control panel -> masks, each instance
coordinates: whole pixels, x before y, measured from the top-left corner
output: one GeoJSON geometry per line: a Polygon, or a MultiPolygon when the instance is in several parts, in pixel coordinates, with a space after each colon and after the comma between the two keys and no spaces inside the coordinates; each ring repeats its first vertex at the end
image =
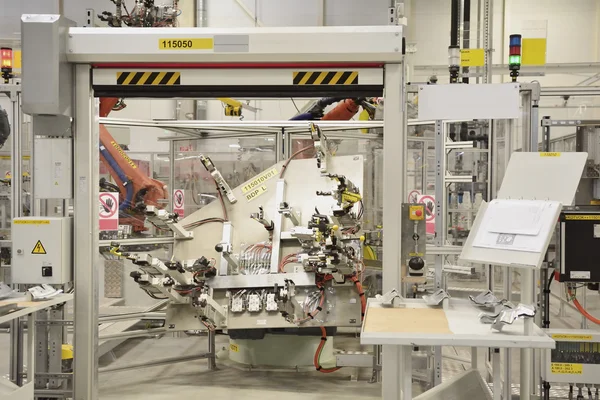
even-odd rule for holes
{"type": "Polygon", "coordinates": [[[597,261],[600,256],[600,211],[592,210],[562,211],[560,218],[560,261],[559,265],[560,271],[559,281],[563,282],[582,282],[593,283],[600,282],[600,265],[597,261]]]}
{"type": "Polygon", "coordinates": [[[425,267],[426,235],[425,204],[404,203],[402,206],[402,237],[401,248],[402,276],[405,282],[407,277],[414,278],[409,280],[413,283],[420,283],[421,280],[425,281],[425,267]]]}

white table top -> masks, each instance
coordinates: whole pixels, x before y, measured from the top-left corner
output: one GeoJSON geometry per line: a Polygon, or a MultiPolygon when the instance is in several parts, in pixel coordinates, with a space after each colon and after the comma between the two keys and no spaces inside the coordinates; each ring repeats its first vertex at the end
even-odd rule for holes
{"type": "Polygon", "coordinates": [[[61,294],[45,301],[30,302],[24,297],[11,298],[2,300],[0,303],[5,304],[10,304],[17,303],[22,309],[16,311],[2,316],[0,316],[0,323],[2,323],[36,312],[55,305],[69,301],[73,299],[73,294],[61,294]]]}
{"type": "MultiPolygon", "coordinates": [[[[450,333],[434,333],[426,331],[420,333],[416,327],[412,332],[369,331],[365,329],[365,323],[368,319],[370,310],[376,308],[386,308],[374,299],[369,299],[361,334],[361,345],[377,345],[454,346],[501,348],[542,348],[551,349],[555,347],[555,341],[543,332],[541,328],[533,324],[532,335],[524,335],[524,322],[521,317],[511,325],[505,325],[500,333],[491,329],[491,325],[480,323],[478,315],[483,310],[475,306],[469,300],[455,299],[450,299],[448,309],[443,311],[446,317],[450,333]]],[[[400,308],[427,309],[435,309],[440,307],[431,307],[425,304],[423,300],[407,299],[397,299],[396,304],[400,303],[400,308]]]]}

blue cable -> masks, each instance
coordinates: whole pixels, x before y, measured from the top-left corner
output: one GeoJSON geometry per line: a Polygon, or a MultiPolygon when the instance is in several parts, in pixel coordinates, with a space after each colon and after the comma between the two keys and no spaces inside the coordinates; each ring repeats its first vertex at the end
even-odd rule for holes
{"type": "Polygon", "coordinates": [[[290,120],[294,121],[295,120],[314,120],[318,119],[314,114],[310,113],[304,113],[295,116],[290,119],[290,120]]]}
{"type": "Polygon", "coordinates": [[[126,188],[126,198],[124,202],[119,206],[119,210],[124,210],[128,208],[132,205],[133,193],[133,184],[129,180],[115,160],[105,147],[100,142],[100,151],[102,155],[109,165],[116,173],[119,179],[126,188]]]}

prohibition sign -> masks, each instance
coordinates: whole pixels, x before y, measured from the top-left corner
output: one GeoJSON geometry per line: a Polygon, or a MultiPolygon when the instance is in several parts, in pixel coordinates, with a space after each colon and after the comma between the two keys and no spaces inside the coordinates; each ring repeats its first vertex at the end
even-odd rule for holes
{"type": "Polygon", "coordinates": [[[99,195],[100,209],[99,214],[100,218],[108,219],[114,216],[117,210],[117,201],[114,194],[110,193],[102,193],[99,195]]]}
{"type": "Polygon", "coordinates": [[[183,208],[184,204],[184,195],[183,190],[179,189],[175,191],[173,196],[174,208],[183,208]]]}

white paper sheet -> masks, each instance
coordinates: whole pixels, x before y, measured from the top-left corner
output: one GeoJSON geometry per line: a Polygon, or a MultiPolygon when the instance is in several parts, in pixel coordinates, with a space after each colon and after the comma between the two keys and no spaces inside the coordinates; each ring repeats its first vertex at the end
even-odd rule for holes
{"type": "Polygon", "coordinates": [[[486,213],[488,231],[496,233],[531,235],[538,235],[541,229],[543,223],[542,216],[546,203],[532,200],[492,200],[486,213]]]}
{"type": "Polygon", "coordinates": [[[562,203],[554,201],[530,200],[505,200],[499,199],[491,202],[488,207],[473,242],[473,247],[480,247],[497,249],[538,253],[543,251],[547,240],[557,221],[555,217],[562,203]],[[511,209],[515,210],[514,215],[506,211],[511,209]],[[491,207],[496,207],[496,211],[489,212],[491,207]],[[498,221],[500,217],[504,217],[504,221],[498,221]],[[527,209],[532,214],[527,216],[527,209]]]}

